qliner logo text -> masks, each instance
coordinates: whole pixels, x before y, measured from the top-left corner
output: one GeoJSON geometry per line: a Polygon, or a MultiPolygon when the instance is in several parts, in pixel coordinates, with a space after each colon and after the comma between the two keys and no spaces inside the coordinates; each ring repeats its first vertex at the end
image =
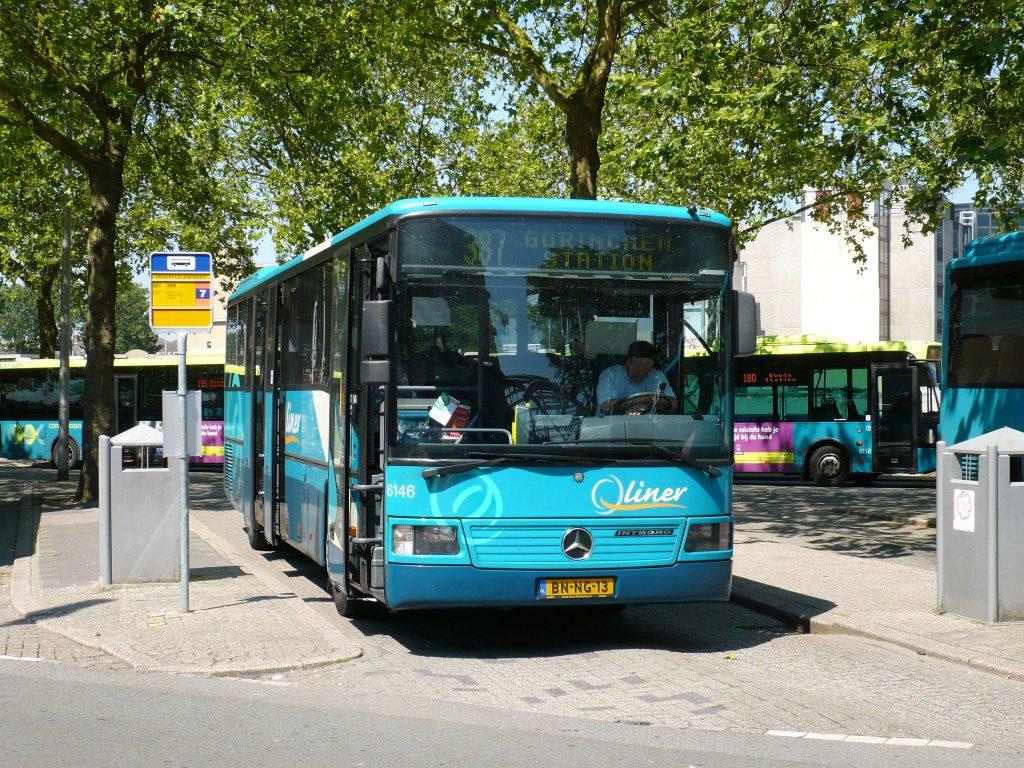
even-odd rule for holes
{"type": "Polygon", "coordinates": [[[301,431],[302,419],[302,414],[298,412],[293,412],[290,402],[286,406],[285,433],[285,444],[301,443],[299,435],[301,431]]]}
{"type": "Polygon", "coordinates": [[[688,487],[670,487],[646,486],[644,481],[632,481],[626,486],[613,474],[594,483],[592,491],[592,501],[599,514],[607,515],[617,511],[629,511],[670,508],[684,509],[686,506],[678,503],[688,487]]]}

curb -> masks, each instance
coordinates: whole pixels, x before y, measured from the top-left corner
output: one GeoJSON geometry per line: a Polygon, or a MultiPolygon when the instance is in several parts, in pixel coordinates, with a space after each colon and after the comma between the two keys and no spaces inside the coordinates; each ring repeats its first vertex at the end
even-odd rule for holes
{"type": "MultiPolygon", "coordinates": [[[[50,616],[52,609],[40,605],[33,591],[33,563],[41,509],[39,498],[34,494],[23,496],[20,502],[15,554],[9,589],[11,608],[23,618],[47,630],[85,647],[104,652],[128,664],[137,671],[177,674],[195,674],[209,676],[246,676],[318,668],[354,660],[364,655],[360,645],[294,595],[285,598],[285,603],[297,621],[312,627],[340,646],[351,645],[352,654],[315,656],[290,662],[245,666],[206,667],[181,665],[162,665],[134,648],[128,643],[98,637],[95,633],[71,626],[67,622],[50,616]]],[[[199,522],[190,522],[190,528],[230,562],[239,562],[238,553],[199,522]]],[[[275,593],[283,593],[271,572],[247,562],[251,575],[275,593]]]]}

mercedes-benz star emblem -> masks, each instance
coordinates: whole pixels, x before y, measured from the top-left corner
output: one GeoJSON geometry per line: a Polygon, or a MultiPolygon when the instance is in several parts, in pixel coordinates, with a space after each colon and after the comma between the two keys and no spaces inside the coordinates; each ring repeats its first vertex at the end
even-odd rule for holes
{"type": "Polygon", "coordinates": [[[584,560],[590,556],[594,547],[594,540],[592,534],[585,529],[579,528],[574,528],[569,530],[563,535],[561,544],[564,554],[569,558],[575,560],[584,560]]]}

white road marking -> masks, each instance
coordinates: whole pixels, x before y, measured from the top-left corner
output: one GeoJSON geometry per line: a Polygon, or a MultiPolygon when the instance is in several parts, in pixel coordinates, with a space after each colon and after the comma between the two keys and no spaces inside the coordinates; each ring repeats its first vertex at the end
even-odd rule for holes
{"type": "Polygon", "coordinates": [[[945,740],[899,737],[891,737],[802,732],[797,731],[769,730],[764,735],[788,738],[800,738],[812,740],[825,740],[849,743],[876,744],[892,746],[904,746],[929,747],[955,749],[970,749],[975,745],[971,743],[945,740]]]}

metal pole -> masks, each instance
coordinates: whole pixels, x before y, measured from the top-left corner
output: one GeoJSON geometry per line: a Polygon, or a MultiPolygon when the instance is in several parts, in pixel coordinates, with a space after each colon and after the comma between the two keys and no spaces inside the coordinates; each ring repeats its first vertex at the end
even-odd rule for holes
{"type": "Polygon", "coordinates": [[[109,436],[101,435],[99,439],[99,458],[100,548],[100,581],[102,586],[110,586],[112,582],[112,545],[110,473],[110,460],[111,448],[109,436]]]}
{"type": "Polygon", "coordinates": [[[985,512],[987,517],[987,549],[988,553],[987,566],[987,585],[988,589],[987,600],[987,609],[988,621],[994,624],[998,619],[998,526],[997,522],[998,500],[998,463],[997,446],[988,444],[986,452],[986,460],[988,473],[987,480],[987,500],[985,512]]]}
{"type": "MultiPolygon", "coordinates": [[[[66,163],[64,168],[65,190],[65,203],[63,217],[62,262],[60,301],[59,400],[58,420],[57,479],[61,481],[69,479],[69,470],[68,451],[70,438],[69,431],[69,365],[71,349],[70,296],[71,268],[71,228],[72,222],[71,195],[71,170],[70,163],[66,163]]],[[[71,137],[71,128],[69,123],[67,134],[71,137]]]]}
{"type": "Polygon", "coordinates": [[[181,557],[181,613],[189,613],[189,462],[186,421],[187,375],[186,357],[187,333],[179,332],[178,337],[178,391],[181,456],[177,459],[181,462],[180,469],[181,557]]]}
{"type": "Polygon", "coordinates": [[[943,578],[945,563],[944,549],[946,545],[945,512],[948,506],[945,493],[948,482],[948,467],[946,457],[946,443],[939,440],[936,444],[936,571],[937,605],[941,611],[945,607],[943,598],[944,584],[943,578]]]}

